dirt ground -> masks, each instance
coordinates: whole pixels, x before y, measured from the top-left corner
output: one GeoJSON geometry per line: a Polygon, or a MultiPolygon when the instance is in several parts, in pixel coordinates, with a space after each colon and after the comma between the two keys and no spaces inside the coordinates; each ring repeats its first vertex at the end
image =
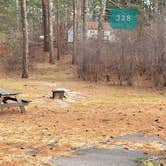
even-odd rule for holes
{"type": "Polygon", "coordinates": [[[71,155],[74,150],[78,147],[85,146],[93,146],[108,148],[114,145],[122,145],[128,148],[136,149],[151,153],[165,153],[166,150],[161,150],[157,144],[153,143],[141,143],[141,144],[130,142],[109,142],[110,139],[116,137],[141,131],[146,135],[158,137],[162,139],[166,138],[166,90],[157,90],[150,88],[139,88],[119,87],[87,82],[83,82],[77,79],[74,67],[69,65],[68,62],[64,62],[55,66],[43,64],[37,64],[34,68],[28,80],[23,80],[18,77],[20,76],[11,77],[9,74],[0,78],[0,87],[20,91],[22,92],[22,97],[32,100],[32,102],[27,108],[27,114],[23,115],[16,109],[8,109],[0,111],[0,165],[8,165],[12,166],[27,165],[49,165],[49,159],[61,156],[71,155]],[[74,95],[69,96],[63,101],[50,99],[51,91],[57,88],[65,88],[71,90],[74,95]]]}

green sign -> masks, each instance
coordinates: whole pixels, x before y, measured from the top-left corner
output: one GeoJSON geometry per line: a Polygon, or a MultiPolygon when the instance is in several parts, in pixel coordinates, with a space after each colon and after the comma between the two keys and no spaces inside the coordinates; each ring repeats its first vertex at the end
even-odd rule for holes
{"type": "Polygon", "coordinates": [[[113,29],[136,29],[138,24],[138,11],[136,9],[132,8],[120,8],[122,9],[116,8],[112,8],[110,12],[109,19],[110,24],[113,29]]]}

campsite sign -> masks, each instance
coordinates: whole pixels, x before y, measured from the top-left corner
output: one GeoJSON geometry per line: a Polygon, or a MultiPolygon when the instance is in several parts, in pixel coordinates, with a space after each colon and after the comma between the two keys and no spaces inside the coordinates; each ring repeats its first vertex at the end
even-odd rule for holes
{"type": "Polygon", "coordinates": [[[128,30],[132,29],[136,29],[138,24],[138,11],[136,9],[132,8],[112,8],[110,11],[109,17],[109,21],[112,28],[115,29],[128,29],[128,30]]]}

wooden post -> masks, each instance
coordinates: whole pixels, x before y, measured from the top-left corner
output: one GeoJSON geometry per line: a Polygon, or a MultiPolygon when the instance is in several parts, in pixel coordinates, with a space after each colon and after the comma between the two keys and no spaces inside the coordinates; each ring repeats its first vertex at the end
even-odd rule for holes
{"type": "Polygon", "coordinates": [[[65,98],[65,91],[63,90],[56,90],[52,91],[53,93],[53,99],[57,98],[55,99],[61,99],[65,98]]]}

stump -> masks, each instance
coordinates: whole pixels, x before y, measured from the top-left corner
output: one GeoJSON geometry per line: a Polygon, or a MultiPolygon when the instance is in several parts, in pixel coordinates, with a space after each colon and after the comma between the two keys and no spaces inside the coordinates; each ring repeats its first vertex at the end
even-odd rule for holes
{"type": "Polygon", "coordinates": [[[63,90],[54,90],[52,91],[53,95],[52,98],[55,99],[61,99],[65,98],[65,91],[63,90]]]}

